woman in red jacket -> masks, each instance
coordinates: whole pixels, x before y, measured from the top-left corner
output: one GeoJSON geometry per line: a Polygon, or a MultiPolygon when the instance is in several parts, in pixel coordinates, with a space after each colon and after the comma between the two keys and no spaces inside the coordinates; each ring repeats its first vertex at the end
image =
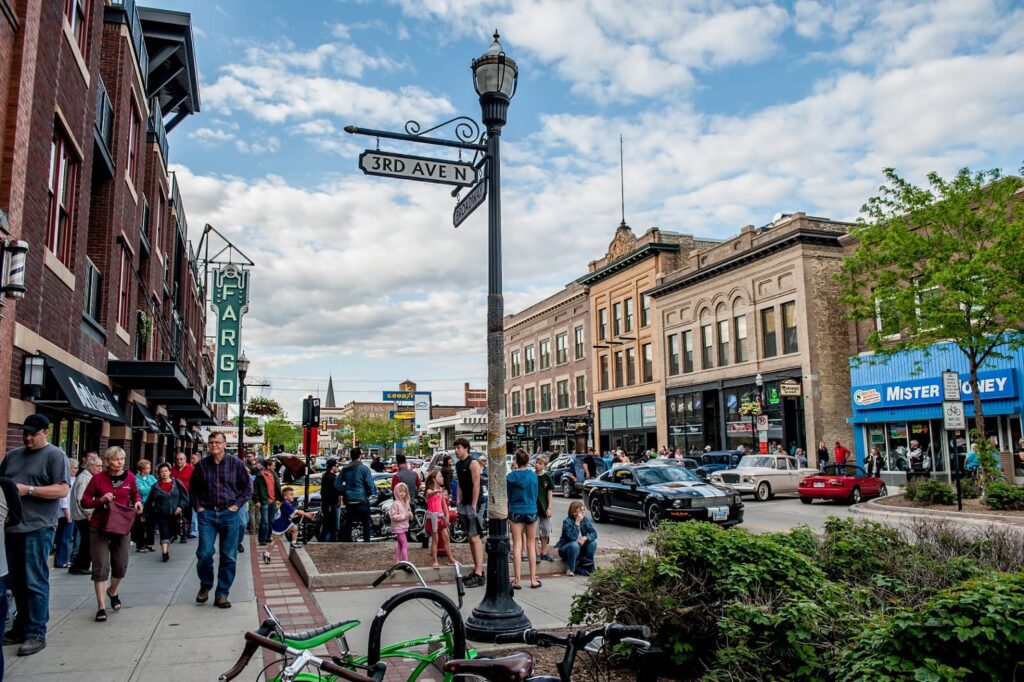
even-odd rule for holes
{"type": "Polygon", "coordinates": [[[113,534],[105,531],[111,503],[133,508],[141,514],[142,506],[134,475],[125,468],[126,453],[122,448],[115,446],[107,449],[104,455],[105,470],[94,475],[84,491],[82,502],[82,507],[96,509],[90,520],[90,551],[92,562],[92,575],[98,607],[95,621],[106,622],[105,598],[110,597],[111,608],[116,612],[120,610],[122,605],[118,595],[118,585],[126,573],[128,562],[130,541],[129,536],[130,528],[123,534],[113,534]],[[106,584],[109,578],[110,582],[109,591],[106,584]]]}

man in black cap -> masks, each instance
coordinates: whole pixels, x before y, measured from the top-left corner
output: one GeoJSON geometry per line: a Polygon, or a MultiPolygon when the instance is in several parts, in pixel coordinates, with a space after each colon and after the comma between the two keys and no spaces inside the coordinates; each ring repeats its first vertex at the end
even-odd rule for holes
{"type": "Polygon", "coordinates": [[[322,527],[319,538],[321,542],[334,542],[338,540],[338,529],[340,517],[339,512],[339,496],[336,490],[336,483],[338,468],[338,459],[333,458],[326,460],[326,470],[322,476],[320,489],[321,499],[322,527]]]}
{"type": "Polygon", "coordinates": [[[68,494],[70,477],[68,459],[62,450],[48,442],[49,419],[43,414],[32,414],[23,423],[23,447],[11,450],[0,464],[0,475],[12,478],[18,486],[23,508],[21,522],[6,529],[6,555],[9,571],[9,585],[15,597],[17,614],[14,624],[4,639],[4,644],[20,644],[17,655],[24,656],[36,653],[44,648],[49,614],[49,577],[48,556],[53,543],[59,512],[59,500],[68,494]]]}

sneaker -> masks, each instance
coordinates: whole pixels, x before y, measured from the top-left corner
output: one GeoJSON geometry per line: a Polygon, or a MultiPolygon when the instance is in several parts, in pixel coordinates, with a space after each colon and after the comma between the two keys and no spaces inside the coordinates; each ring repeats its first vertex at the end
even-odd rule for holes
{"type": "Polygon", "coordinates": [[[196,598],[196,603],[205,603],[208,601],[208,597],[210,590],[207,588],[201,588],[198,592],[196,598]]]}
{"type": "Polygon", "coordinates": [[[183,535],[180,539],[180,544],[185,544],[186,542],[186,537],[184,536],[183,535]]]}
{"type": "Polygon", "coordinates": [[[268,552],[263,552],[262,555],[263,560],[266,564],[270,564],[272,559],[271,554],[268,552]]]}
{"type": "Polygon", "coordinates": [[[590,571],[582,567],[578,566],[576,571],[576,575],[579,576],[585,577],[590,575],[590,571]]]}
{"type": "Polygon", "coordinates": [[[45,640],[41,639],[30,638],[25,640],[17,650],[17,656],[27,656],[35,654],[44,649],[46,646],[45,640]]]}
{"type": "Polygon", "coordinates": [[[243,553],[245,552],[245,548],[243,544],[241,543],[239,543],[237,550],[239,553],[243,553]]]}
{"type": "Polygon", "coordinates": [[[226,596],[216,596],[214,602],[214,606],[221,609],[226,609],[231,608],[231,604],[226,596]]]}
{"type": "Polygon", "coordinates": [[[555,559],[550,553],[546,553],[541,556],[541,559],[548,562],[552,562],[556,560],[555,559]]]}
{"type": "Polygon", "coordinates": [[[464,581],[464,586],[469,588],[478,587],[484,586],[486,582],[485,576],[475,573],[471,573],[464,581]]]}

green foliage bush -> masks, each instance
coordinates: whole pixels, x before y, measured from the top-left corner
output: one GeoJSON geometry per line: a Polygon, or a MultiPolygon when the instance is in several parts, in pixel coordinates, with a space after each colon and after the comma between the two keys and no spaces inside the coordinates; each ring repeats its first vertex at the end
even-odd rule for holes
{"type": "Polygon", "coordinates": [[[1024,487],[1010,484],[1002,480],[996,480],[989,484],[985,489],[984,503],[992,509],[1001,510],[1024,510],[1024,487]]]}
{"type": "Polygon", "coordinates": [[[989,672],[1002,671],[1014,655],[1004,650],[993,658],[984,649],[1005,632],[998,615],[974,617],[986,607],[978,600],[989,599],[1001,609],[1017,609],[1006,627],[1024,628],[1020,585],[997,571],[1024,569],[1024,541],[1016,528],[967,533],[954,526],[927,521],[899,530],[871,522],[829,518],[822,537],[803,526],[788,533],[757,535],[700,523],[662,524],[641,551],[621,552],[612,566],[592,575],[588,591],[575,597],[572,614],[573,622],[625,622],[651,625],[657,644],[673,658],[677,678],[717,682],[740,680],[933,680],[986,679],[989,672]],[[987,629],[969,651],[989,657],[983,662],[954,649],[951,637],[973,632],[977,622],[987,629]],[[925,648],[918,647],[911,637],[942,631],[946,639],[932,637],[925,648]]]}
{"type": "Polygon", "coordinates": [[[908,499],[925,505],[936,504],[952,504],[955,500],[955,491],[951,486],[933,478],[917,479],[909,481],[904,488],[904,494],[908,499]]]}

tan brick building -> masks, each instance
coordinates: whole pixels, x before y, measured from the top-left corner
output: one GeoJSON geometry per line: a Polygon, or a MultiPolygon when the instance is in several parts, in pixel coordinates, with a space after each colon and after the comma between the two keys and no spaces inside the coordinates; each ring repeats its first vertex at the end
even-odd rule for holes
{"type": "Polygon", "coordinates": [[[664,408],[659,401],[659,440],[690,451],[758,446],[754,419],[739,412],[744,402],[759,402],[769,418],[768,441],[782,443],[788,451],[794,443],[808,450],[813,464],[817,442],[824,441],[830,446],[837,439],[849,445],[852,430],[846,421],[850,415],[849,332],[838,303],[839,287],[833,276],[841,269],[843,250],[840,239],[852,225],[797,213],[785,216],[762,228],[744,227],[739,235],[705,250],[691,252],[676,272],[663,277],[649,293],[656,305],[654,340],[663,347],[655,374],[664,377],[664,408]],[[667,424],[667,440],[662,440],[660,425],[667,424]]]}
{"type": "Polygon", "coordinates": [[[605,256],[589,263],[589,272],[576,282],[587,289],[593,352],[590,359],[593,387],[594,444],[603,452],[613,448],[622,448],[630,454],[667,442],[664,399],[661,337],[655,331],[654,304],[649,295],[665,274],[675,271],[694,252],[715,246],[719,242],[651,228],[638,238],[623,221],[617,229],[605,256]]]}
{"type": "Polygon", "coordinates": [[[589,410],[590,381],[589,314],[586,289],[577,283],[571,283],[562,290],[514,315],[506,316],[504,323],[506,362],[505,382],[507,427],[510,446],[521,446],[531,452],[550,451],[584,451],[592,434],[589,410]]]}

